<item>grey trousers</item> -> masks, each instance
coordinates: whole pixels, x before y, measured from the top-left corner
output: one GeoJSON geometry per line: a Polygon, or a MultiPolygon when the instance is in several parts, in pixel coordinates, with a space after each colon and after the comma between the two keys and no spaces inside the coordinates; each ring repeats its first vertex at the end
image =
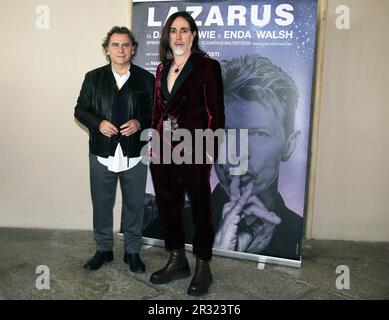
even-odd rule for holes
{"type": "Polygon", "coordinates": [[[122,224],[124,240],[124,251],[128,253],[139,253],[142,242],[142,233],[144,210],[144,201],[147,173],[147,166],[140,161],[136,166],[126,171],[117,173],[109,171],[107,167],[101,164],[97,159],[97,155],[89,154],[90,166],[90,183],[93,211],[93,222],[94,236],[97,251],[112,251],[114,241],[113,232],[113,209],[116,197],[117,181],[119,180],[122,193],[122,224]]]}

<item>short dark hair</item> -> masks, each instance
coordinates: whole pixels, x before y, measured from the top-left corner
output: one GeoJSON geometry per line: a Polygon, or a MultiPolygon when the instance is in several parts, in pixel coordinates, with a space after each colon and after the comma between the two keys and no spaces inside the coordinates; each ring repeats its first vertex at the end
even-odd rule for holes
{"type": "Polygon", "coordinates": [[[119,26],[115,26],[111,28],[111,29],[103,40],[102,45],[104,53],[106,57],[107,61],[110,61],[110,57],[106,54],[107,47],[108,48],[111,37],[114,34],[124,34],[128,35],[128,36],[131,41],[133,49],[134,54],[133,52],[132,58],[133,57],[135,56],[137,51],[138,43],[135,39],[135,37],[131,30],[124,26],[120,27],[119,26]]]}
{"type": "Polygon", "coordinates": [[[188,12],[184,11],[180,11],[171,15],[166,22],[162,30],[161,35],[159,52],[161,62],[165,62],[172,57],[172,51],[170,47],[169,41],[170,37],[170,29],[172,24],[176,18],[181,17],[185,19],[189,23],[190,29],[192,33],[196,32],[192,45],[191,50],[192,53],[205,54],[205,52],[200,49],[199,44],[199,39],[198,28],[193,18],[188,12]]]}
{"type": "Polygon", "coordinates": [[[271,60],[258,54],[252,54],[238,57],[231,60],[222,60],[221,64],[224,83],[224,95],[227,107],[229,102],[243,100],[256,101],[264,105],[265,107],[272,108],[276,115],[279,115],[278,108],[282,107],[285,113],[283,121],[284,130],[287,136],[294,132],[295,111],[297,107],[299,96],[298,89],[293,79],[283,70],[278,66],[273,64],[271,60]]]}

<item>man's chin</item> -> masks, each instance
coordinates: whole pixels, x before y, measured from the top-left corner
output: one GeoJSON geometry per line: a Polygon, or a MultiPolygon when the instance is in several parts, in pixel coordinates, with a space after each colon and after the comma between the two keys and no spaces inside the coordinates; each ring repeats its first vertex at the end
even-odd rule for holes
{"type": "Polygon", "coordinates": [[[183,51],[185,50],[174,50],[174,54],[177,56],[183,56],[185,52],[183,51]]]}

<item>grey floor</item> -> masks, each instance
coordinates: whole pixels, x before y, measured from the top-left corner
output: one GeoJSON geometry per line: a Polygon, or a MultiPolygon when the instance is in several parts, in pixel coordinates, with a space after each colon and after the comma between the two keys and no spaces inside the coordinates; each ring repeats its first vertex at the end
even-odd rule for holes
{"type": "MultiPolygon", "coordinates": [[[[145,247],[141,253],[147,269],[146,274],[132,274],[122,260],[122,241],[117,239],[115,246],[115,260],[97,271],[86,271],[81,267],[94,253],[94,245],[91,231],[70,231],[0,228],[0,300],[17,299],[75,299],[168,300],[193,299],[210,300],[221,299],[234,300],[247,299],[251,300],[268,299],[389,299],[389,243],[370,243],[338,241],[304,241],[302,265],[301,269],[267,264],[264,270],[258,270],[256,262],[215,256],[210,264],[215,279],[208,295],[201,298],[194,298],[185,294],[191,278],[181,280],[165,285],[153,285],[148,280],[151,272],[163,266],[169,256],[162,247],[145,247]],[[39,265],[47,266],[49,271],[49,289],[37,289],[36,284],[42,275],[36,272],[39,265]],[[348,289],[345,270],[345,265],[349,271],[349,287],[348,289]],[[338,266],[342,273],[335,273],[338,266]]],[[[188,253],[189,262],[193,267],[194,261],[192,254],[188,253]]]]}

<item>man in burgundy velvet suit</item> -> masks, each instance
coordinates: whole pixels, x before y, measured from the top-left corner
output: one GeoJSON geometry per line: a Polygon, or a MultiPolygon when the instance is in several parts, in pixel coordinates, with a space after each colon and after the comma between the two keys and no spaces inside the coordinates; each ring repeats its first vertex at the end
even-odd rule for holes
{"type": "MultiPolygon", "coordinates": [[[[194,133],[196,129],[208,129],[215,130],[224,128],[224,114],[223,85],[220,66],[218,62],[210,58],[198,47],[198,30],[194,20],[187,12],[178,12],[170,16],[162,30],[160,46],[160,57],[162,62],[157,69],[152,128],[158,132],[160,137],[177,129],[186,129],[191,133],[194,141],[194,133]]],[[[190,271],[184,248],[185,240],[185,231],[183,225],[183,212],[185,192],[188,194],[192,209],[192,216],[195,228],[193,243],[193,252],[196,256],[196,267],[194,276],[188,289],[188,294],[196,296],[206,294],[212,281],[209,262],[212,256],[212,250],[214,239],[214,231],[212,223],[210,177],[211,164],[167,163],[160,156],[161,164],[151,163],[150,167],[164,236],[166,249],[170,251],[170,258],[165,267],[151,275],[150,281],[155,284],[167,283],[190,275],[190,271]]],[[[169,150],[180,142],[173,143],[169,146],[169,150]]],[[[201,157],[205,158],[205,145],[201,157]]],[[[189,158],[194,159],[195,154],[192,152],[189,158]]]]}

